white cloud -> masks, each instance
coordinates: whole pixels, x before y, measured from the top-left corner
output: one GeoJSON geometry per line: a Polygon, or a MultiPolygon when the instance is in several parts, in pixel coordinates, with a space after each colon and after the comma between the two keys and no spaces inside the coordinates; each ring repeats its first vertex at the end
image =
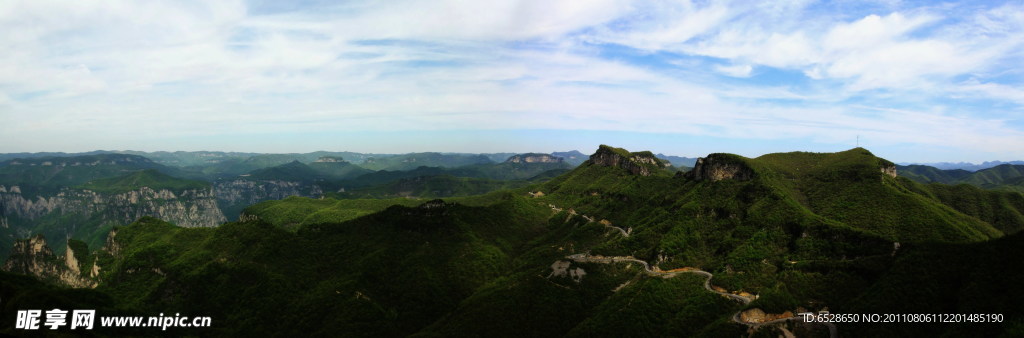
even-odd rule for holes
{"type": "Polygon", "coordinates": [[[1019,77],[1022,45],[1024,17],[1019,7],[1005,6],[965,15],[926,8],[845,17],[834,13],[821,13],[808,1],[774,2],[749,8],[723,2],[601,0],[597,1],[367,2],[255,15],[242,2],[132,1],[77,2],[7,1],[0,4],[0,56],[0,145],[39,136],[59,141],[63,135],[81,135],[82,139],[289,132],[387,130],[508,129],[608,130],[676,133],[762,140],[806,138],[835,143],[855,133],[869,134],[880,144],[917,144],[971,147],[998,141],[1009,151],[1024,149],[1024,136],[1003,122],[966,113],[964,106],[930,111],[937,97],[975,95],[1024,105],[1018,83],[1001,83],[993,77],[1019,77]],[[808,76],[807,83],[758,83],[775,69],[808,76]],[[850,106],[851,98],[881,106],[889,104],[902,109],[879,110],[850,106]],[[643,58],[662,58],[671,68],[643,58]],[[622,53],[620,45],[637,49],[622,53]],[[979,80],[963,82],[964,75],[979,80]]]}
{"type": "Polygon", "coordinates": [[[956,88],[957,94],[963,97],[968,97],[977,98],[977,95],[981,95],[981,97],[1010,101],[1020,105],[1024,105],[1024,89],[1018,86],[1011,86],[994,83],[981,83],[976,79],[972,79],[961,84],[956,88]]]}
{"type": "MultiPolygon", "coordinates": [[[[949,12],[960,10],[956,8],[934,13],[927,8],[878,15],[869,14],[850,22],[836,21],[829,15],[801,14],[806,2],[791,3],[785,12],[769,5],[753,8],[730,7],[715,3],[699,6],[684,1],[684,10],[654,16],[626,31],[602,31],[604,36],[588,37],[591,41],[608,41],[650,51],[665,51],[724,59],[735,64],[749,64],[802,71],[812,79],[836,79],[845,81],[847,91],[855,92],[873,89],[900,90],[948,85],[953,78],[960,75],[991,71],[995,62],[1014,54],[1019,59],[1024,40],[1020,20],[1024,12],[1018,7],[1000,7],[970,16],[953,25],[947,25],[949,12]]],[[[737,72],[722,72],[731,76],[737,72]]],[[[716,67],[720,72],[727,69],[716,67]]]]}
{"type": "Polygon", "coordinates": [[[729,65],[731,66],[719,65],[715,66],[715,70],[721,73],[733,77],[737,77],[742,78],[751,77],[753,68],[750,64],[742,64],[740,65],[729,65]]]}
{"type": "Polygon", "coordinates": [[[646,50],[672,50],[698,36],[706,34],[737,14],[722,3],[712,3],[706,6],[701,6],[689,0],[673,2],[662,1],[646,2],[637,2],[638,9],[629,13],[623,17],[619,25],[611,27],[599,27],[598,32],[587,37],[593,42],[620,44],[646,50]]]}

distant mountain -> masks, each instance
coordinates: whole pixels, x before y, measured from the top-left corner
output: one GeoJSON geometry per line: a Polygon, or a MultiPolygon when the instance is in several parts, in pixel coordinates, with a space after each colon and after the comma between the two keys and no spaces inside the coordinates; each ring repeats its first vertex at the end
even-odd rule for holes
{"type": "Polygon", "coordinates": [[[983,187],[994,187],[1007,184],[1015,184],[1020,183],[1021,178],[1024,178],[1024,165],[1016,164],[1003,164],[986,169],[982,169],[963,179],[963,182],[983,187]]]}
{"type": "Polygon", "coordinates": [[[547,154],[531,153],[526,153],[524,154],[519,154],[508,157],[504,162],[507,163],[560,163],[564,162],[564,158],[551,155],[547,154]]]}
{"type": "Polygon", "coordinates": [[[349,179],[363,175],[368,174],[374,171],[367,169],[343,160],[331,161],[323,161],[319,160],[308,164],[310,168],[330,179],[339,180],[349,179]]]}
{"type": "Polygon", "coordinates": [[[202,167],[209,166],[224,162],[245,162],[248,170],[253,170],[286,163],[293,161],[308,163],[316,161],[319,157],[340,157],[360,161],[369,157],[383,157],[394,156],[387,154],[369,154],[350,152],[337,152],[319,151],[307,153],[290,153],[278,154],[235,152],[203,151],[179,151],[171,152],[161,151],[153,152],[131,151],[117,151],[117,153],[133,154],[147,157],[158,163],[181,167],[202,167]]]}
{"type": "Polygon", "coordinates": [[[141,156],[122,154],[99,154],[83,156],[19,158],[0,162],[0,185],[13,186],[19,186],[21,193],[28,197],[38,194],[54,194],[63,187],[77,186],[95,179],[106,178],[146,169],[154,169],[166,172],[174,172],[178,169],[166,167],[141,156]]]}
{"type": "Polygon", "coordinates": [[[4,161],[17,158],[29,159],[29,158],[52,157],[69,157],[78,156],[93,155],[113,153],[109,151],[98,150],[95,151],[75,153],[53,152],[45,152],[29,153],[25,152],[17,153],[0,153],[0,161],[4,161]]]}
{"type": "Polygon", "coordinates": [[[684,167],[691,168],[695,166],[697,158],[682,157],[678,156],[674,156],[666,155],[660,153],[655,155],[656,157],[670,161],[673,166],[680,167],[684,167]]]}
{"type": "Polygon", "coordinates": [[[126,150],[127,151],[114,151],[117,153],[129,154],[143,156],[149,158],[155,162],[165,165],[178,167],[201,166],[206,166],[234,159],[241,160],[254,156],[261,155],[257,153],[237,152],[201,151],[176,151],[172,152],[162,151],[150,152],[126,150]]]}
{"type": "Polygon", "coordinates": [[[1024,165],[1024,161],[987,161],[980,164],[961,162],[947,162],[925,163],[899,163],[906,166],[913,165],[922,165],[934,167],[943,170],[953,170],[958,169],[970,171],[975,171],[994,167],[1005,164],[1020,165],[1024,165]]]}
{"type": "Polygon", "coordinates": [[[960,169],[943,170],[933,167],[920,165],[900,166],[896,167],[900,175],[921,183],[968,184],[988,189],[997,189],[1024,192],[1024,165],[1002,164],[997,166],[972,172],[960,169]]]}
{"type": "Polygon", "coordinates": [[[551,155],[557,157],[563,158],[565,162],[573,166],[577,166],[587,160],[588,155],[582,153],[576,150],[564,152],[552,152],[551,155]]]}
{"type": "MultiPolygon", "coordinates": [[[[230,157],[218,160],[206,165],[198,165],[187,168],[189,169],[201,172],[211,179],[220,179],[231,178],[240,175],[249,173],[255,170],[269,168],[286,164],[293,162],[310,163],[315,163],[322,158],[334,158],[353,159],[360,160],[371,157],[356,153],[316,152],[312,153],[300,154],[259,154],[243,158],[237,157],[230,157]]],[[[392,156],[390,155],[378,155],[381,156],[392,156]]]]}
{"type": "Polygon", "coordinates": [[[905,166],[899,165],[896,170],[900,176],[906,177],[915,181],[923,183],[929,183],[933,182],[937,183],[952,184],[957,182],[971,175],[971,171],[961,169],[943,170],[931,166],[921,165],[909,165],[905,166]]]}
{"type": "Polygon", "coordinates": [[[451,168],[477,164],[485,164],[494,163],[487,155],[461,154],[445,154],[433,152],[425,153],[413,153],[382,158],[378,158],[370,157],[357,164],[364,168],[374,170],[411,170],[422,166],[437,167],[446,167],[451,168]]]}
{"type": "Polygon", "coordinates": [[[210,185],[208,182],[193,180],[181,179],[167,175],[155,169],[145,169],[127,175],[109,178],[92,180],[78,187],[79,188],[107,194],[115,194],[138,190],[144,187],[155,190],[167,190],[177,194],[181,194],[189,190],[199,190],[210,189],[210,185]]]}
{"type": "Polygon", "coordinates": [[[325,175],[313,169],[309,166],[296,160],[284,164],[255,170],[243,176],[244,179],[251,180],[274,180],[304,182],[311,182],[325,179],[325,175]]]}
{"type": "MultiPolygon", "coordinates": [[[[345,168],[353,166],[346,162],[321,162],[308,165],[293,159],[293,161],[275,166],[257,169],[245,174],[230,178],[220,179],[214,183],[214,192],[219,206],[229,220],[237,220],[242,210],[246,207],[263,201],[281,199],[291,196],[300,196],[317,198],[323,196],[323,187],[331,175],[331,169],[345,168]],[[316,165],[320,170],[315,169],[312,165],[316,165]]],[[[356,171],[365,170],[357,167],[356,171]]]]}
{"type": "Polygon", "coordinates": [[[41,233],[48,237],[63,240],[69,238],[79,239],[91,245],[101,244],[112,226],[128,224],[144,216],[159,217],[184,227],[213,227],[227,220],[218,206],[210,184],[206,182],[176,178],[161,172],[169,169],[137,155],[115,154],[102,154],[56,158],[15,159],[0,167],[0,176],[5,184],[0,185],[0,237],[5,238],[0,245],[0,252],[7,252],[11,242],[5,239],[41,233]]]}
{"type": "Polygon", "coordinates": [[[422,166],[411,170],[399,171],[382,170],[341,181],[337,185],[348,190],[378,185],[405,179],[420,177],[428,177],[444,175],[457,177],[485,179],[502,181],[513,180],[529,180],[550,171],[571,169],[572,165],[562,162],[521,162],[490,163],[464,166],[453,168],[432,167],[422,166]]]}
{"type": "Polygon", "coordinates": [[[489,160],[493,162],[498,163],[502,162],[506,160],[511,156],[516,155],[516,153],[486,153],[484,154],[480,154],[487,156],[489,160]]]}
{"type": "MultiPolygon", "coordinates": [[[[166,166],[162,171],[181,177],[211,181],[219,179],[229,179],[259,169],[267,168],[297,161],[308,164],[317,163],[320,158],[341,158],[354,165],[371,170],[411,170],[421,166],[443,167],[452,168],[461,166],[504,162],[516,153],[487,153],[483,154],[449,153],[374,154],[368,153],[319,151],[307,153],[266,154],[262,153],[206,151],[180,151],[170,152],[164,151],[148,152],[127,150],[121,151],[101,151],[80,153],[63,153],[59,152],[41,153],[18,153],[0,154],[0,161],[18,158],[47,158],[110,154],[121,154],[141,156],[150,159],[152,162],[166,166]]],[[[564,153],[566,162],[574,166],[585,160],[586,156],[576,151],[564,153]]],[[[332,176],[352,176],[346,171],[332,173],[332,176]]],[[[337,169],[323,168],[328,171],[337,169]]]]}
{"type": "Polygon", "coordinates": [[[432,198],[458,197],[480,195],[498,190],[519,188],[536,182],[521,180],[513,181],[466,177],[457,177],[449,175],[437,175],[435,176],[420,176],[400,179],[377,185],[347,190],[339,193],[327,194],[327,196],[350,199],[355,198],[392,198],[399,197],[432,198]]]}

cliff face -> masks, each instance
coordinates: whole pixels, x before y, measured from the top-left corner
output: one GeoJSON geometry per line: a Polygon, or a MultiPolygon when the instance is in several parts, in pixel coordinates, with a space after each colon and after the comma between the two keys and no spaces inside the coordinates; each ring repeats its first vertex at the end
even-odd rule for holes
{"type": "Polygon", "coordinates": [[[505,162],[510,163],[563,163],[564,159],[560,157],[556,157],[548,154],[542,154],[531,153],[527,154],[521,154],[512,156],[508,158],[505,162]]]}
{"type": "Polygon", "coordinates": [[[731,157],[725,154],[711,154],[706,157],[697,159],[695,166],[687,175],[696,180],[705,180],[718,181],[727,179],[740,180],[751,180],[755,175],[754,171],[740,160],[731,157]]]}
{"type": "MultiPolygon", "coordinates": [[[[95,288],[98,284],[96,279],[99,269],[94,258],[90,258],[86,252],[78,252],[69,244],[64,254],[57,257],[48,246],[45,239],[42,235],[37,235],[31,238],[16,241],[10,254],[3,266],[3,270],[8,272],[32,275],[42,280],[56,283],[60,285],[78,288],[95,288]],[[90,260],[86,265],[82,262],[86,260],[90,260]]],[[[88,251],[80,249],[78,251],[88,251]]]]}
{"type": "Polygon", "coordinates": [[[895,165],[893,164],[884,164],[880,166],[880,170],[882,173],[894,178],[897,177],[897,169],[895,165]]]}
{"type": "Polygon", "coordinates": [[[62,215],[74,215],[83,219],[91,217],[95,214],[100,214],[105,223],[128,224],[143,216],[151,216],[163,219],[184,227],[208,227],[217,226],[227,220],[218,207],[212,189],[184,190],[179,195],[169,190],[155,190],[145,187],[119,194],[101,194],[94,191],[65,188],[54,196],[37,196],[34,200],[23,197],[16,186],[0,193],[0,209],[3,209],[3,215],[10,215],[29,220],[35,220],[51,213],[58,212],[62,215]]]}
{"type": "Polygon", "coordinates": [[[629,153],[622,149],[601,145],[597,151],[591,156],[589,160],[592,164],[602,166],[617,167],[625,169],[634,175],[649,176],[656,170],[666,167],[664,163],[649,152],[629,153]]]}
{"type": "Polygon", "coordinates": [[[322,190],[318,185],[299,182],[275,180],[240,180],[222,181],[214,184],[214,193],[217,199],[229,205],[244,205],[246,206],[268,200],[282,199],[291,196],[299,196],[316,198],[324,195],[322,190]]]}

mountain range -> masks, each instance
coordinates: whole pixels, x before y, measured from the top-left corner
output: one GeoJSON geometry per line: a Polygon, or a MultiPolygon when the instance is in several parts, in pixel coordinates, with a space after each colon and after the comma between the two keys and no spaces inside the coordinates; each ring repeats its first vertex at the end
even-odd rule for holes
{"type": "MultiPolygon", "coordinates": [[[[1024,280],[1017,257],[1024,243],[1024,195],[1011,189],[985,189],[982,184],[1012,184],[1013,170],[997,169],[960,176],[933,168],[898,166],[861,148],[835,153],[779,153],[750,158],[718,152],[695,160],[691,170],[681,171],[649,152],[602,146],[572,169],[518,168],[523,164],[566,165],[543,154],[518,154],[499,164],[468,164],[457,168],[419,167],[409,171],[378,171],[332,182],[346,190],[313,196],[275,197],[244,207],[238,220],[213,227],[182,227],[148,215],[126,225],[114,225],[101,243],[43,235],[11,242],[5,271],[33,275],[41,281],[0,273],[5,309],[61,304],[121,313],[181,312],[212,316],[218,324],[213,328],[177,330],[175,335],[417,336],[777,336],[988,336],[1024,334],[1023,294],[1015,286],[1024,280]],[[999,324],[804,324],[795,313],[825,311],[836,313],[989,313],[1003,316],[999,324]],[[87,288],[77,294],[53,285],[87,288]]],[[[170,192],[217,188],[205,182],[175,179],[152,167],[115,178],[92,179],[76,187],[114,194],[135,191],[138,185],[170,192]]],[[[326,182],[337,178],[304,162],[287,162],[231,180],[244,182],[326,182]]],[[[318,162],[353,165],[331,156],[318,162]]],[[[0,332],[17,333],[4,321],[0,332]]]]}
{"type": "Polygon", "coordinates": [[[900,163],[900,165],[907,166],[916,165],[920,165],[934,167],[941,170],[957,170],[976,171],[990,168],[1006,164],[1015,165],[1024,165],[1024,161],[986,161],[979,164],[964,162],[947,162],[925,163],[900,163]]]}

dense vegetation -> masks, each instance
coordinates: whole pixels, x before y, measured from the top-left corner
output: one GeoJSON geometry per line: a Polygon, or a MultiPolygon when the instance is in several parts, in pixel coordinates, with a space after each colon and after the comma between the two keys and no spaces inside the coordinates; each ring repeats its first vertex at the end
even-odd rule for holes
{"type": "Polygon", "coordinates": [[[134,155],[110,154],[91,155],[70,157],[49,157],[25,159],[14,159],[0,163],[0,185],[8,187],[19,186],[22,196],[31,197],[54,194],[63,188],[77,186],[96,179],[113,177],[123,175],[127,172],[133,172],[146,169],[155,169],[165,172],[172,172],[176,170],[153,162],[146,158],[134,155]]]}
{"type": "Polygon", "coordinates": [[[368,158],[358,165],[362,167],[373,170],[410,170],[421,166],[438,167],[456,167],[479,164],[487,164],[495,162],[485,155],[459,154],[445,154],[433,152],[415,153],[379,158],[368,158]]]}
{"type": "Polygon", "coordinates": [[[263,221],[227,224],[215,229],[184,229],[149,218],[118,230],[115,240],[121,247],[120,256],[101,259],[101,264],[110,267],[101,278],[107,281],[100,289],[124,304],[141,311],[200,311],[220,319],[222,334],[255,334],[268,331],[305,335],[408,335],[436,320],[487,281],[502,275],[528,240],[544,233],[548,209],[510,196],[504,201],[484,208],[432,202],[416,207],[392,206],[383,211],[346,222],[308,224],[292,232],[263,221]]]}
{"type": "Polygon", "coordinates": [[[207,182],[192,180],[180,179],[162,173],[154,169],[147,169],[122,176],[109,178],[92,180],[78,188],[91,190],[98,193],[111,194],[118,194],[136,190],[145,187],[155,190],[168,190],[179,194],[183,191],[188,190],[209,190],[211,185],[207,182]]]}
{"type": "Polygon", "coordinates": [[[968,184],[988,189],[1024,192],[1024,165],[1016,164],[1002,164],[997,166],[972,172],[960,169],[948,170],[943,170],[928,166],[914,165],[899,167],[900,175],[921,183],[968,184]]]}

